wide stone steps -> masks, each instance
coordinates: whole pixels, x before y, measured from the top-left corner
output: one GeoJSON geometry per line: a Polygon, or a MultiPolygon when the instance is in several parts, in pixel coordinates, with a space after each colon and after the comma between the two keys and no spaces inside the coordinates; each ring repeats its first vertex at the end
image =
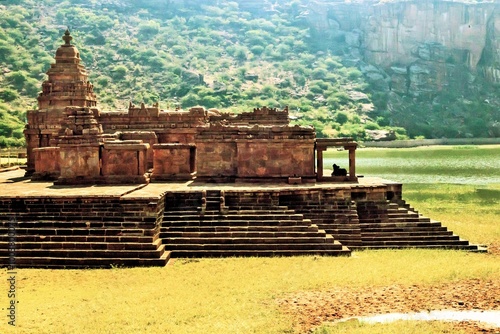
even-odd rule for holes
{"type": "MultiPolygon", "coordinates": [[[[87,220],[81,221],[66,221],[44,220],[38,220],[36,221],[18,221],[15,225],[16,230],[39,228],[66,228],[81,229],[90,228],[129,229],[129,228],[148,229],[152,226],[151,222],[131,221],[126,222],[122,221],[91,221],[87,220]]],[[[9,228],[9,222],[0,222],[0,233],[9,228]]]]}
{"type": "MultiPolygon", "coordinates": [[[[183,206],[178,203],[176,208],[172,211],[167,202],[160,231],[160,237],[168,250],[172,251],[173,256],[199,257],[222,256],[257,256],[321,254],[326,255],[346,255],[350,252],[331,236],[300,214],[284,206],[273,205],[262,199],[253,203],[250,198],[246,198],[241,203],[237,203],[235,197],[225,201],[226,206],[222,207],[218,210],[209,210],[208,200],[215,196],[206,192],[206,211],[201,207],[192,208],[187,205],[183,206]]],[[[213,199],[220,204],[221,200],[213,199]]],[[[214,202],[213,209],[218,206],[214,202]]]]}
{"type": "Polygon", "coordinates": [[[17,222],[49,221],[56,222],[90,221],[117,222],[144,222],[146,223],[155,222],[156,217],[142,217],[137,214],[121,215],[117,213],[105,215],[100,215],[99,213],[79,214],[52,214],[38,213],[19,213],[14,216],[7,214],[0,215],[0,220],[8,222],[13,216],[17,222]]]}
{"type": "MultiPolygon", "coordinates": [[[[161,244],[161,240],[150,236],[125,236],[87,235],[92,232],[107,233],[111,230],[73,229],[61,229],[55,228],[49,229],[35,228],[16,228],[14,241],[15,247],[15,267],[48,267],[53,268],[80,267],[108,267],[112,264],[125,266],[148,265],[165,265],[171,253],[165,252],[165,246],[161,244]]],[[[12,241],[7,233],[0,235],[0,263],[6,266],[9,262],[9,243],[12,241]]],[[[112,233],[123,234],[124,230],[116,229],[112,233]]],[[[131,230],[137,234],[138,230],[131,230]]]]}
{"type": "MultiPolygon", "coordinates": [[[[16,243],[29,242],[61,242],[76,243],[80,242],[99,243],[101,242],[106,243],[110,242],[125,243],[153,243],[158,237],[158,235],[152,236],[126,235],[104,235],[100,236],[84,235],[48,235],[34,234],[35,232],[32,234],[16,234],[16,243]]],[[[9,236],[4,234],[0,236],[0,241],[9,241],[9,236]]]]}
{"type": "MultiPolygon", "coordinates": [[[[165,252],[165,245],[161,245],[161,239],[154,243],[146,243],[122,242],[114,243],[90,241],[86,242],[61,242],[49,241],[31,242],[19,241],[23,238],[17,238],[15,246],[15,263],[16,267],[46,267],[55,268],[72,266],[79,267],[105,267],[109,268],[111,265],[130,266],[146,265],[149,266],[164,266],[170,257],[170,252],[165,252]],[[69,259],[80,259],[75,261],[69,261],[69,259]],[[53,259],[53,262],[47,261],[47,259],[53,259]]],[[[3,241],[0,244],[0,266],[6,266],[9,262],[9,251],[7,242],[3,241]]]]}
{"type": "Polygon", "coordinates": [[[389,240],[385,241],[381,240],[368,240],[362,242],[364,247],[376,246],[374,247],[385,246],[390,248],[392,247],[396,248],[400,247],[421,246],[426,246],[424,245],[433,246],[466,246],[470,243],[466,240],[461,240],[457,238],[452,240],[435,240],[431,239],[409,240],[389,240]]]}
{"type": "MultiPolygon", "coordinates": [[[[16,261],[21,258],[26,257],[36,258],[53,257],[76,258],[85,258],[83,257],[92,258],[158,258],[163,254],[165,245],[163,245],[156,250],[127,250],[81,249],[23,249],[21,248],[16,250],[16,261]]],[[[8,256],[8,249],[0,249],[0,256],[8,256]]]]}
{"type": "Polygon", "coordinates": [[[299,221],[303,219],[303,214],[288,214],[280,213],[268,214],[264,213],[260,214],[255,213],[229,214],[221,213],[223,214],[208,214],[204,214],[192,215],[175,215],[165,214],[163,218],[163,222],[176,221],[190,221],[199,220],[208,221],[212,220],[217,221],[223,220],[228,221],[239,221],[243,220],[250,221],[264,221],[287,220],[297,220],[299,221]]]}
{"type": "Polygon", "coordinates": [[[253,212],[251,211],[260,212],[264,212],[268,211],[273,212],[291,212],[294,210],[289,210],[287,206],[264,205],[263,205],[232,205],[229,207],[231,212],[253,212]]]}
{"type": "Polygon", "coordinates": [[[229,215],[240,215],[238,216],[247,215],[252,215],[259,214],[272,215],[276,214],[280,215],[287,214],[295,214],[298,213],[294,210],[288,209],[286,208],[282,210],[280,209],[272,209],[268,208],[260,210],[248,209],[242,210],[238,210],[232,207],[226,209],[222,211],[218,210],[206,210],[202,213],[202,207],[190,210],[170,210],[164,212],[164,216],[169,217],[174,217],[182,215],[210,216],[229,215]]]}
{"type": "Polygon", "coordinates": [[[285,204],[289,207],[295,207],[299,206],[301,211],[316,212],[314,211],[321,212],[327,211],[334,212],[343,212],[351,210],[351,205],[324,204],[306,205],[305,205],[298,203],[293,203],[289,202],[285,204]]]}
{"type": "Polygon", "coordinates": [[[321,256],[351,256],[351,251],[346,247],[342,247],[341,249],[329,250],[321,249],[323,250],[310,250],[306,249],[296,250],[285,249],[275,250],[226,250],[228,249],[220,250],[210,250],[206,249],[202,250],[176,250],[171,257],[189,257],[193,258],[200,257],[277,257],[300,256],[312,256],[316,255],[321,256]]]}
{"type": "Polygon", "coordinates": [[[342,223],[348,222],[355,223],[359,223],[359,220],[356,214],[348,213],[350,214],[339,214],[321,213],[317,213],[299,212],[303,214],[308,218],[314,220],[318,222],[320,221],[331,222],[344,222],[342,223]]]}
{"type": "Polygon", "coordinates": [[[324,239],[327,235],[325,231],[319,231],[313,229],[309,232],[276,231],[278,232],[266,231],[265,232],[252,230],[248,231],[241,231],[237,232],[233,231],[229,232],[199,232],[201,231],[193,232],[177,232],[168,230],[160,233],[160,238],[170,238],[168,239],[183,237],[189,237],[190,239],[199,238],[206,238],[204,239],[213,238],[213,239],[220,238],[260,238],[264,239],[283,238],[294,240],[309,238],[309,239],[318,238],[324,239]]]}
{"type": "Polygon", "coordinates": [[[421,236],[441,236],[439,237],[453,235],[453,231],[449,231],[444,227],[439,228],[434,228],[431,230],[428,229],[424,230],[416,230],[412,231],[407,229],[398,229],[389,231],[385,230],[376,230],[371,232],[369,231],[363,231],[361,234],[362,237],[370,237],[374,236],[383,237],[389,237],[393,236],[397,237],[408,236],[416,237],[421,236]]]}
{"type": "Polygon", "coordinates": [[[417,229],[438,227],[441,228],[442,226],[440,222],[431,220],[427,221],[406,222],[402,221],[396,222],[364,223],[360,224],[362,231],[372,230],[379,230],[395,228],[399,228],[404,230],[409,229],[413,229],[417,228],[417,229]]]}
{"type": "Polygon", "coordinates": [[[486,248],[477,245],[463,244],[449,244],[443,245],[441,244],[437,245],[422,244],[418,245],[396,245],[398,246],[390,245],[372,245],[360,246],[352,247],[352,249],[359,250],[373,250],[394,249],[439,249],[456,250],[474,252],[487,252],[486,248]]]}
{"type": "MultiPolygon", "coordinates": [[[[18,252],[23,250],[44,249],[44,250],[51,249],[58,250],[56,249],[73,250],[141,250],[141,251],[145,250],[156,251],[161,247],[161,240],[158,240],[153,243],[118,242],[74,242],[62,241],[58,242],[52,241],[22,241],[16,240],[16,249],[18,252]]],[[[4,250],[8,248],[9,242],[7,241],[0,241],[0,253],[4,250]]]]}
{"type": "Polygon", "coordinates": [[[297,250],[316,251],[337,251],[342,250],[342,245],[336,241],[331,243],[323,243],[319,244],[315,243],[265,243],[231,244],[210,243],[204,244],[193,243],[193,244],[186,243],[178,244],[169,243],[167,247],[172,251],[174,256],[177,256],[176,251],[180,250],[184,251],[189,250],[204,250],[211,251],[216,250],[241,251],[245,250],[262,251],[279,251],[292,250],[299,251],[297,250]]]}
{"type": "Polygon", "coordinates": [[[187,220],[163,222],[167,225],[172,227],[181,226],[198,226],[202,227],[207,226],[244,226],[249,226],[247,227],[256,226],[280,226],[284,228],[290,226],[306,226],[311,223],[310,221],[288,220],[274,220],[270,221],[248,220],[218,220],[212,219],[208,220],[187,220]]]}
{"type": "Polygon", "coordinates": [[[468,241],[462,240],[451,232],[439,222],[421,215],[405,203],[383,202],[363,202],[358,204],[358,210],[361,232],[362,246],[357,248],[371,248],[375,249],[382,248],[406,248],[410,247],[427,248],[442,248],[469,249],[478,250],[477,246],[469,247],[468,241]]]}
{"type": "Polygon", "coordinates": [[[328,210],[320,212],[309,213],[301,209],[297,211],[301,213],[321,229],[326,231],[326,233],[333,235],[335,239],[347,246],[358,245],[361,243],[360,232],[360,227],[356,212],[340,213],[335,213],[333,214],[328,210]]]}
{"type": "MultiPolygon", "coordinates": [[[[50,228],[46,227],[46,228],[40,227],[42,228],[16,228],[15,232],[17,236],[26,235],[30,235],[35,234],[48,236],[53,235],[82,235],[80,236],[92,235],[96,236],[103,235],[112,235],[117,236],[126,235],[151,236],[155,234],[155,230],[147,229],[127,228],[127,229],[119,227],[109,228],[60,228],[54,227],[50,228]]],[[[7,229],[1,229],[0,232],[3,235],[7,235],[7,229]]]]}
{"type": "Polygon", "coordinates": [[[408,242],[426,242],[430,241],[432,242],[437,241],[435,242],[442,241],[453,241],[461,239],[456,235],[442,235],[444,236],[438,235],[392,235],[388,236],[368,235],[363,234],[362,237],[363,244],[371,242],[388,242],[393,241],[394,243],[407,241],[408,242]]]}
{"type": "Polygon", "coordinates": [[[333,237],[324,233],[318,233],[317,236],[281,236],[269,234],[267,236],[263,235],[253,236],[249,235],[231,236],[225,236],[218,234],[211,235],[207,233],[200,236],[185,235],[177,236],[168,235],[168,242],[174,244],[188,243],[199,244],[265,244],[274,243],[278,244],[289,243],[295,244],[296,243],[333,243],[334,241],[333,237]]]}
{"type": "Polygon", "coordinates": [[[0,249],[1,267],[9,263],[9,243],[15,242],[15,267],[44,267],[56,268],[109,267],[113,265],[121,266],[156,265],[164,266],[170,256],[158,236],[157,213],[162,211],[163,203],[145,199],[126,200],[116,197],[86,197],[42,198],[38,199],[28,198],[10,199],[0,214],[0,249]],[[14,231],[16,238],[11,240],[9,234],[14,231]]]}
{"type": "Polygon", "coordinates": [[[380,217],[367,218],[365,217],[358,220],[362,224],[367,224],[371,222],[377,222],[381,223],[392,222],[396,223],[399,222],[405,223],[416,222],[430,222],[430,218],[424,217],[382,217],[378,218],[380,217]]]}
{"type": "Polygon", "coordinates": [[[389,204],[391,208],[405,209],[412,212],[418,213],[418,211],[412,207],[411,206],[410,204],[406,203],[407,202],[401,199],[400,199],[395,202],[390,202],[389,204]]]}
{"type": "MultiPolygon", "coordinates": [[[[17,257],[14,265],[18,268],[42,268],[65,269],[99,268],[109,268],[114,266],[119,267],[156,266],[165,266],[171,256],[171,252],[164,252],[159,258],[141,258],[137,257],[131,258],[116,257],[96,258],[83,257],[79,258],[57,257],[53,256],[41,257],[17,257]]],[[[9,263],[9,258],[0,255],[0,263],[5,264],[9,263]]]]}
{"type": "Polygon", "coordinates": [[[333,193],[331,194],[326,193],[314,194],[292,194],[280,197],[279,201],[280,205],[285,205],[294,210],[298,213],[303,214],[305,218],[309,219],[321,229],[324,229],[328,234],[332,234],[336,240],[347,246],[357,245],[361,244],[359,221],[355,203],[346,198],[339,198],[338,194],[333,193]]]}
{"type": "Polygon", "coordinates": [[[162,227],[160,233],[170,232],[174,232],[191,233],[198,232],[202,233],[206,232],[211,233],[224,232],[239,233],[237,232],[250,233],[262,233],[266,232],[281,233],[288,233],[303,232],[318,233],[318,228],[315,224],[307,225],[295,225],[287,226],[286,231],[282,232],[279,226],[272,226],[266,225],[260,226],[253,224],[252,225],[238,226],[229,225],[221,226],[218,225],[204,226],[197,225],[193,226],[174,226],[162,227]]]}

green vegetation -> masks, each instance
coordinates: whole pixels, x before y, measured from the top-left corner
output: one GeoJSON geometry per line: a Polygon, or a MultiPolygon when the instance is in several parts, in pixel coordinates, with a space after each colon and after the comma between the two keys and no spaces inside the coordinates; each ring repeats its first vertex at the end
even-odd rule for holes
{"type": "Polygon", "coordinates": [[[0,131],[0,147],[24,145],[22,133],[26,110],[36,107],[36,99],[44,74],[52,63],[55,50],[62,42],[61,37],[66,27],[70,28],[98,95],[100,107],[104,109],[126,108],[129,101],[151,103],[160,102],[162,108],[169,109],[199,105],[224,111],[240,112],[264,105],[281,108],[288,105],[295,124],[315,125],[319,137],[351,136],[358,140],[368,139],[366,130],[394,130],[398,139],[421,136],[430,137],[499,136],[498,110],[494,106],[452,97],[434,104],[434,110],[429,110],[408,100],[396,112],[388,111],[388,93],[378,91],[367,82],[362,72],[343,58],[341,42],[321,35],[307,24],[301,16],[302,0],[279,3],[279,11],[258,11],[236,1],[172,1],[74,0],[57,1],[49,0],[4,0],[0,6],[0,116],[2,127],[0,131]]]}

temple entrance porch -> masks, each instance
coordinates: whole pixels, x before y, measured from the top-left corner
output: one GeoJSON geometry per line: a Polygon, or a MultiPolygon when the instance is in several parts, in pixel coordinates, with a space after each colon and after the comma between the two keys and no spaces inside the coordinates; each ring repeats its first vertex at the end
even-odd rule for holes
{"type": "Polygon", "coordinates": [[[351,139],[353,138],[337,138],[335,139],[316,139],[316,144],[315,148],[316,152],[316,167],[317,181],[322,182],[336,182],[349,181],[354,182],[358,181],[355,170],[356,169],[355,152],[358,144],[351,139]],[[329,147],[333,147],[337,148],[340,147],[348,151],[349,157],[349,166],[348,170],[338,167],[337,171],[335,165],[333,167],[333,172],[331,176],[325,176],[324,173],[323,154],[329,147]]]}

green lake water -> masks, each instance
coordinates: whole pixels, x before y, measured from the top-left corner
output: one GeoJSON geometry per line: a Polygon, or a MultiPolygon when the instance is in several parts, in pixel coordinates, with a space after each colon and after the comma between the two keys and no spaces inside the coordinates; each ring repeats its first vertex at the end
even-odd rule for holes
{"type": "MultiPolygon", "coordinates": [[[[500,185],[500,145],[494,146],[446,146],[424,147],[401,149],[357,149],[356,154],[356,174],[366,176],[376,176],[393,181],[405,183],[441,183],[487,185],[500,185]]],[[[328,150],[324,156],[324,168],[331,170],[334,163],[348,170],[348,155],[347,151],[328,150]]]]}

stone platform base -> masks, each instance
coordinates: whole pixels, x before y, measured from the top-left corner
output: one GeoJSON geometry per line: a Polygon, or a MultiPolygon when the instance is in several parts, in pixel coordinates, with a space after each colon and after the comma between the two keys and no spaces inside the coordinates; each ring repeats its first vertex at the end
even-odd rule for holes
{"type": "Polygon", "coordinates": [[[149,183],[150,179],[148,175],[122,176],[104,176],[91,178],[87,177],[65,178],[59,177],[54,181],[54,185],[84,185],[93,184],[106,185],[129,184],[144,184],[149,183]]]}
{"type": "Polygon", "coordinates": [[[153,182],[174,182],[185,181],[194,180],[196,177],[196,172],[191,173],[169,174],[155,174],[153,171],[150,178],[152,183],[153,182]]]}
{"type": "Polygon", "coordinates": [[[165,265],[170,257],[326,255],[333,256],[345,256],[350,254],[352,249],[406,248],[410,247],[459,249],[480,252],[481,248],[461,239],[438,222],[423,216],[402,200],[401,184],[382,180],[365,178],[359,183],[330,184],[326,183],[308,184],[221,184],[194,182],[154,183],[138,186],[55,186],[51,183],[33,182],[21,178],[23,171],[0,173],[4,193],[0,197],[0,266],[68,268],[165,265]],[[16,252],[12,257],[12,245],[16,252]]]}

